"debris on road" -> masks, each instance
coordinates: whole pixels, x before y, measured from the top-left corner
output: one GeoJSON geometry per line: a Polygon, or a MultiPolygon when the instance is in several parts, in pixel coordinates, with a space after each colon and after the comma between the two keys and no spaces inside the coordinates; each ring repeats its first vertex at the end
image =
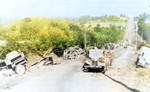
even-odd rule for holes
{"type": "Polygon", "coordinates": [[[69,47],[71,48],[64,50],[63,57],[65,59],[69,59],[74,60],[72,59],[77,59],[81,56],[79,55],[84,55],[85,53],[85,51],[77,46],[73,47],[69,47]]]}
{"type": "Polygon", "coordinates": [[[36,65],[38,68],[42,66],[51,65],[49,64],[53,65],[60,64],[62,60],[62,58],[59,58],[56,54],[52,53],[50,53],[50,54],[45,56],[45,57],[42,58],[38,61],[31,65],[32,66],[36,65]]]}
{"type": "Polygon", "coordinates": [[[119,46],[119,44],[115,43],[108,43],[107,46],[108,50],[113,50],[118,48],[119,46]]]}

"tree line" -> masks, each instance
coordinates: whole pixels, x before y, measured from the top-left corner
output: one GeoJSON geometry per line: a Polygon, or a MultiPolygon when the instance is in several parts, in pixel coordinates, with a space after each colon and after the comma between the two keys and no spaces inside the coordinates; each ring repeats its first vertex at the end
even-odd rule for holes
{"type": "Polygon", "coordinates": [[[143,39],[149,42],[150,42],[150,35],[149,37],[150,33],[150,23],[145,22],[148,21],[150,21],[150,14],[149,14],[143,13],[145,14],[140,14],[139,16],[135,17],[135,20],[138,21],[138,25],[137,23],[138,27],[138,33],[142,38],[143,36],[143,39]]]}
{"type": "Polygon", "coordinates": [[[86,31],[87,38],[87,45],[90,46],[95,44],[96,42],[97,47],[101,48],[103,46],[110,42],[117,42],[117,41],[122,39],[124,31],[119,26],[111,25],[109,26],[111,27],[100,27],[100,25],[98,25],[91,30],[86,30],[87,29],[85,28],[81,28],[77,25],[70,23],[63,19],[57,19],[45,17],[30,17],[32,18],[27,17],[17,22],[10,27],[8,28],[4,28],[0,30],[0,40],[6,40],[7,42],[6,46],[1,46],[0,49],[0,58],[5,58],[6,54],[14,50],[20,51],[26,53],[24,54],[28,54],[29,52],[38,54],[38,55],[42,56],[47,53],[48,50],[50,52],[56,49],[58,49],[61,51],[62,51],[70,47],[76,46],[77,45],[82,48],[84,48],[84,39],[85,31],[86,31]]]}

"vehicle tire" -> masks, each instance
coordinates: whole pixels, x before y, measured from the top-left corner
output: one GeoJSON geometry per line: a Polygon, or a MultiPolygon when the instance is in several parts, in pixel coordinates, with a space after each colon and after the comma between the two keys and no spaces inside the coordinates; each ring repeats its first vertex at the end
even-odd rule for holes
{"type": "Polygon", "coordinates": [[[71,52],[71,59],[73,60],[74,59],[78,59],[79,57],[79,52],[76,50],[75,50],[71,52]]]}
{"type": "Polygon", "coordinates": [[[83,66],[83,71],[85,72],[89,72],[89,68],[88,68],[85,66],[89,66],[89,65],[85,63],[83,66]]]}
{"type": "Polygon", "coordinates": [[[25,68],[23,65],[17,65],[15,69],[15,72],[18,74],[24,74],[26,69],[25,68]]]}
{"type": "Polygon", "coordinates": [[[89,69],[88,68],[84,68],[83,71],[85,72],[89,72],[89,69]]]}
{"type": "Polygon", "coordinates": [[[103,70],[102,71],[103,75],[105,73],[107,69],[107,65],[105,65],[104,67],[103,65],[103,70]]]}

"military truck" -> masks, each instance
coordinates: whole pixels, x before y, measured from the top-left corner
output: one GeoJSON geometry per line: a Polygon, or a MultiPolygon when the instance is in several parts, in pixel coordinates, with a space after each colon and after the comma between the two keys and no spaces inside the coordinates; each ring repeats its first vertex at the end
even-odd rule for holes
{"type": "Polygon", "coordinates": [[[94,49],[90,49],[89,52],[88,58],[85,59],[85,62],[83,66],[83,71],[85,72],[89,72],[91,70],[101,71],[102,73],[106,73],[105,72],[107,68],[106,64],[104,63],[106,62],[102,62],[98,60],[102,57],[103,57],[103,50],[102,50],[95,48],[94,49]]]}

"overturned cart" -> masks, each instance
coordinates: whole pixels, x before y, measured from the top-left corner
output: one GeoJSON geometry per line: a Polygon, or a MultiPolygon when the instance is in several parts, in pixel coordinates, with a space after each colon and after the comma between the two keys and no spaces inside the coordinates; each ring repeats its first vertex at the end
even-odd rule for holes
{"type": "Polygon", "coordinates": [[[100,62],[99,60],[103,55],[103,50],[95,49],[90,49],[89,52],[89,57],[87,58],[85,58],[84,62],[85,60],[85,62],[83,66],[83,71],[86,72],[90,72],[88,71],[92,70],[102,71],[102,73],[106,73],[105,72],[107,68],[105,62],[100,62]]]}
{"type": "Polygon", "coordinates": [[[14,71],[18,74],[22,74],[25,73],[26,69],[25,66],[26,68],[26,64],[27,60],[23,55],[19,55],[18,52],[14,51],[12,52],[8,54],[7,53],[6,59],[2,60],[1,59],[0,66],[0,70],[4,70],[2,69],[8,70],[12,69],[14,71]]]}

